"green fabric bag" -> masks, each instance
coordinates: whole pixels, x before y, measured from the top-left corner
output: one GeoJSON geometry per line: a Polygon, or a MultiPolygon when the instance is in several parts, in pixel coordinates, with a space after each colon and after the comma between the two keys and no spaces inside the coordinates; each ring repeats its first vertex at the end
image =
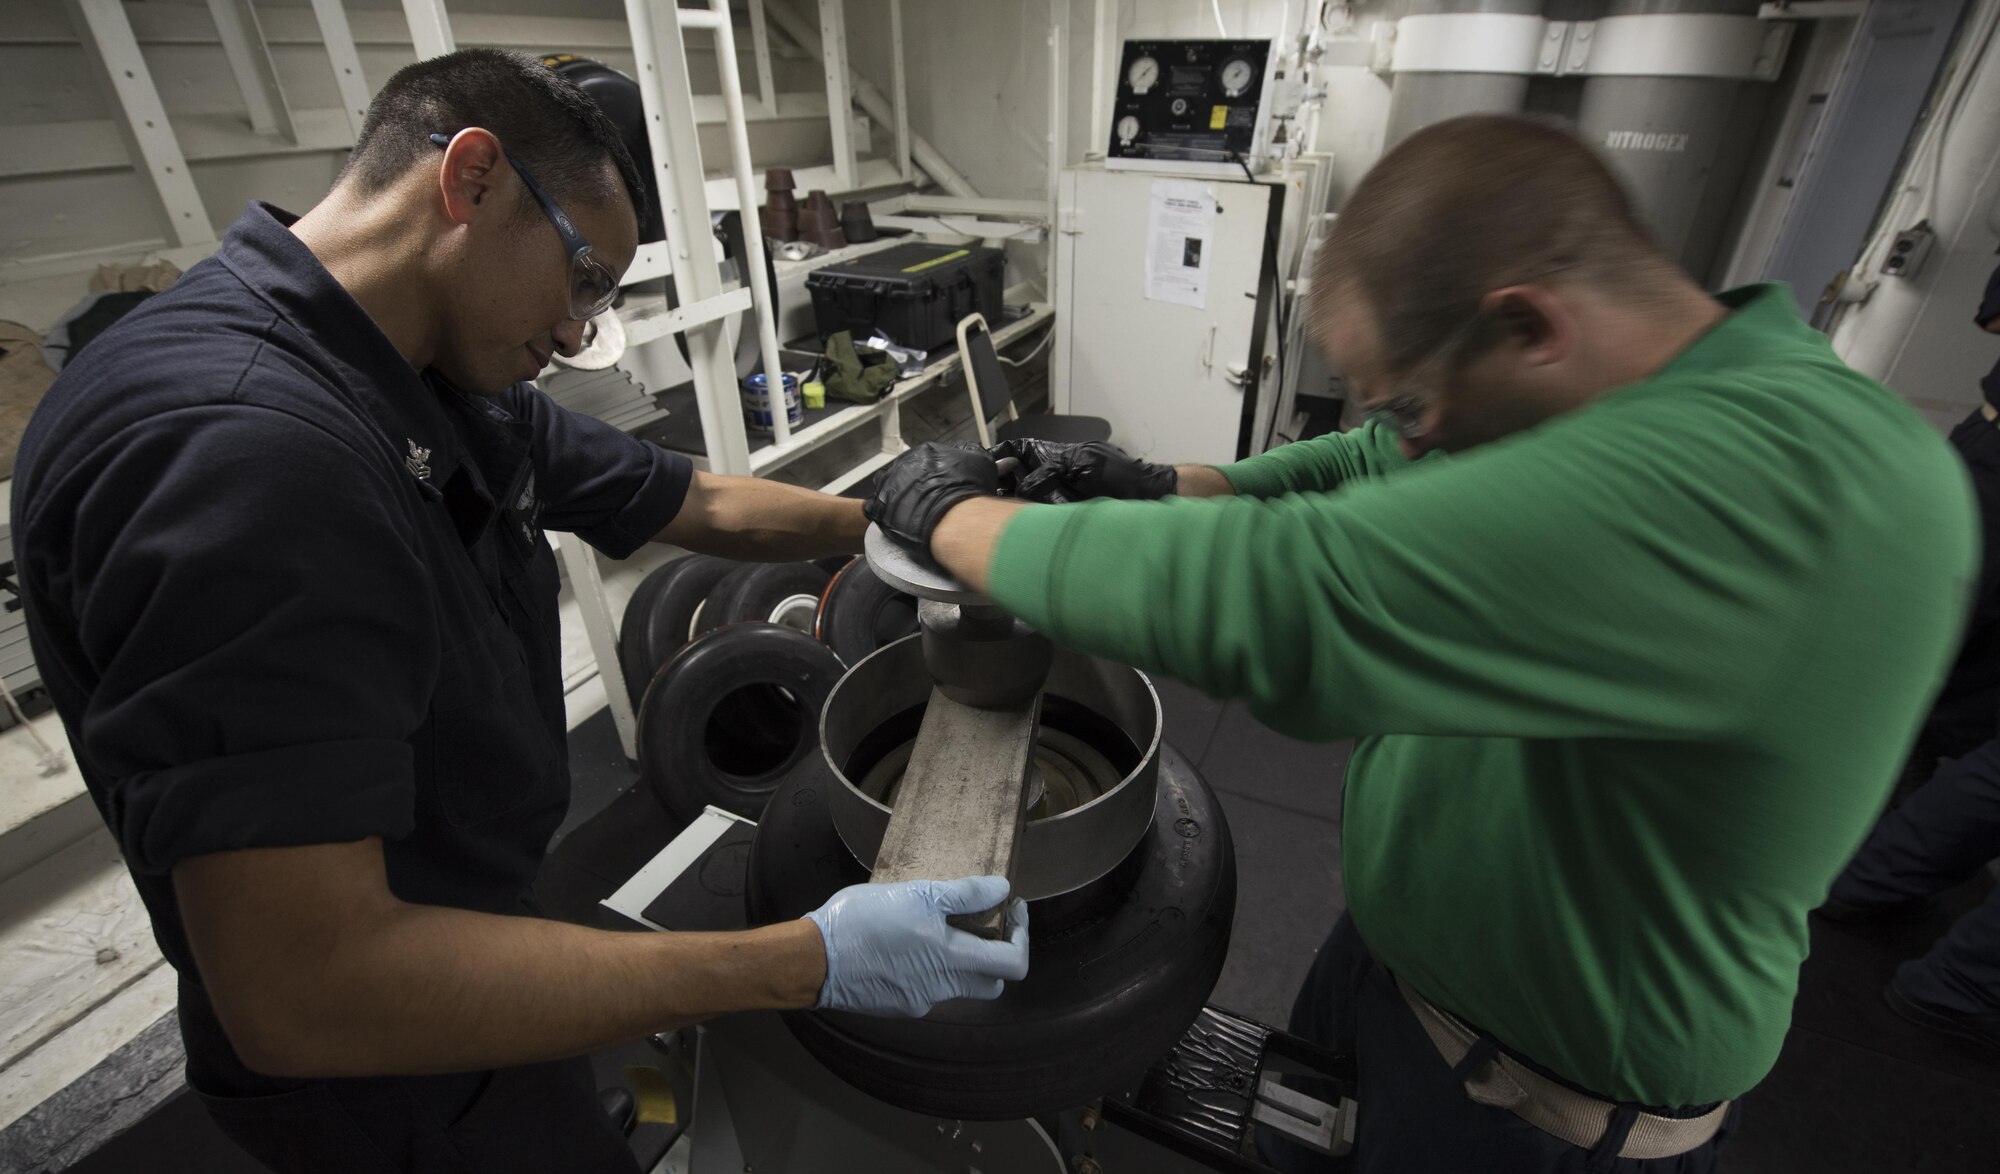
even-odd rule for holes
{"type": "Polygon", "coordinates": [[[879,401],[896,382],[898,371],[894,358],[880,349],[855,344],[849,331],[842,331],[827,338],[824,384],[830,397],[858,404],[869,404],[879,401]]]}

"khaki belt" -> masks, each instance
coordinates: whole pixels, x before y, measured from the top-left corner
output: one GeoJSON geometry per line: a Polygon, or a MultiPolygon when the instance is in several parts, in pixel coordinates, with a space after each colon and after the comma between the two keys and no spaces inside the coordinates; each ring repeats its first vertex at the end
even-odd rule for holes
{"type": "MultiPolygon", "coordinates": [[[[1576,1091],[1529,1068],[1504,1053],[1496,1052],[1491,1060],[1464,1082],[1466,1091],[1472,1101],[1504,1109],[1541,1130],[1579,1148],[1592,1149],[1602,1140],[1614,1114],[1614,1104],[1576,1091]]],[[[1710,1141],[1721,1129],[1731,1103],[1726,1101],[1699,1117],[1675,1118],[1639,1112],[1617,1156],[1626,1158],[1655,1159],[1686,1153],[1710,1141]]],[[[1456,1069],[1480,1036],[1456,1018],[1431,1004],[1397,976],[1397,986],[1446,1064],[1456,1069]]]]}

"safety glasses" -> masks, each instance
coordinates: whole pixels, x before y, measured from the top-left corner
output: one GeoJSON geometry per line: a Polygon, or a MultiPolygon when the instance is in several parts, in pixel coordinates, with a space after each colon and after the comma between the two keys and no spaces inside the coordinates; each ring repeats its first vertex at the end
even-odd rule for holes
{"type": "Polygon", "coordinates": [[[1478,313],[1461,324],[1444,343],[1413,367],[1398,381],[1404,390],[1371,408],[1368,417],[1393,430],[1405,440],[1418,441],[1431,431],[1426,419],[1441,394],[1444,371],[1454,360],[1473,328],[1484,319],[1484,313],[1478,313]]]}
{"type": "MultiPolygon", "coordinates": [[[[1460,324],[1443,343],[1408,371],[1398,382],[1403,390],[1368,410],[1368,417],[1392,429],[1405,440],[1418,441],[1431,431],[1426,418],[1442,394],[1444,379],[1449,367],[1456,364],[1472,331],[1488,319],[1487,311],[1481,309],[1460,324]]],[[[1562,262],[1543,267],[1511,284],[1538,282],[1575,267],[1574,262],[1562,262]]]]}
{"type": "MultiPolygon", "coordinates": [[[[507,159],[541,207],[556,230],[568,257],[569,303],[570,318],[579,321],[589,320],[609,309],[617,295],[619,287],[617,276],[595,256],[592,247],[561,208],[525,167],[508,152],[507,159]]],[[[451,136],[434,133],[428,136],[432,143],[441,148],[449,147],[451,136]]]]}

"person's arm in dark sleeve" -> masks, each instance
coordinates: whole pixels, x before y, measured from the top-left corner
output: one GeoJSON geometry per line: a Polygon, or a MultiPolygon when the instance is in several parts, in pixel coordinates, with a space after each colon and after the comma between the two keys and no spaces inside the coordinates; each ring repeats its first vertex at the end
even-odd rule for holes
{"type": "Polygon", "coordinates": [[[509,392],[509,409],[531,421],[534,433],[534,458],[545,509],[543,521],[549,528],[574,532],[610,557],[625,558],[649,540],[670,543],[693,551],[752,561],[788,561],[859,552],[866,525],[858,502],[756,477],[729,476],[696,471],[686,458],[630,436],[599,420],[563,409],[538,390],[521,384],[509,392]]]}
{"type": "Polygon", "coordinates": [[[109,786],[105,811],[135,872],[169,873],[199,974],[241,1059],[261,1073],[301,1078],[462,1071],[571,1055],[736,1008],[811,1006],[827,971],[820,933],[806,920],[733,935],[628,934],[402,902],[388,885],[381,843],[412,831],[416,799],[409,737],[426,721],[437,658],[431,588],[395,499],[421,490],[385,460],[353,451],[308,425],[268,409],[216,408],[120,436],[110,460],[80,462],[91,478],[68,518],[28,524],[36,542],[72,544],[65,558],[43,557],[33,607],[75,627],[97,680],[78,728],[78,754],[109,786]]]}
{"type": "Polygon", "coordinates": [[[262,407],[189,410],[108,441],[109,459],[84,458],[93,483],[77,492],[64,520],[28,519],[29,542],[57,535],[72,545],[61,563],[41,557],[36,606],[71,622],[96,679],[77,731],[81,753],[110,783],[108,810],[128,863],[138,872],[167,872],[184,859],[209,852],[401,836],[414,826],[414,774],[407,737],[424,722],[438,652],[425,570],[393,505],[395,493],[416,493],[320,429],[262,407]]]}
{"type": "Polygon", "coordinates": [[[1990,277],[1974,320],[1980,328],[1989,332],[2000,333],[2000,267],[1996,269],[1990,277]]]}
{"type": "Polygon", "coordinates": [[[1573,466],[1551,477],[1543,451],[1519,445],[1414,470],[1381,484],[1261,501],[1240,498],[1014,507],[996,500],[962,503],[940,525],[932,547],[952,570],[986,585],[997,603],[1066,645],[1187,681],[1216,696],[1248,699],[1259,717],[1283,732],[1315,739],[1394,733],[1535,737],[1678,736],[1744,721],[1792,619],[1791,596],[1774,568],[1803,559],[1805,538],[1736,528],[1719,504],[1660,494],[1643,477],[1624,484],[1573,466]],[[986,562],[965,540],[984,529],[986,562]]]}

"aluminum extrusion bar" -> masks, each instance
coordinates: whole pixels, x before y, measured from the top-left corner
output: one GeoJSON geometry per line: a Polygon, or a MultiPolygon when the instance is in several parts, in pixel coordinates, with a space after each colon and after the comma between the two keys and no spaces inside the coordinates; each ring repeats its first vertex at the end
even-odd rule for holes
{"type": "MultiPolygon", "coordinates": [[[[1010,876],[1019,847],[1040,698],[1004,708],[973,708],[933,690],[875,862],[873,881],[946,880],[985,875],[1010,876]]],[[[1000,908],[954,922],[991,938],[1005,935],[1000,908]]]]}

